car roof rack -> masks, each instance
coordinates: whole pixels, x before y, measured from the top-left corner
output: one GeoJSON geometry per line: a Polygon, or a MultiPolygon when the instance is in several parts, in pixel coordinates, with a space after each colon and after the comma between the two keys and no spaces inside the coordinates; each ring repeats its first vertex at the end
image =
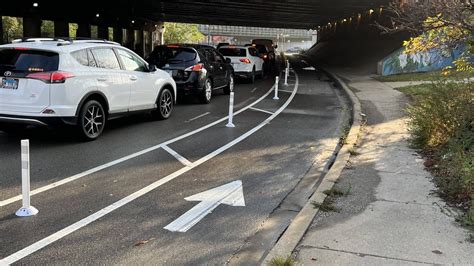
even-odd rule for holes
{"type": "Polygon", "coordinates": [[[57,37],[53,38],[26,38],[16,39],[12,41],[12,43],[33,42],[58,42],[57,46],[72,45],[70,44],[79,43],[100,43],[116,45],[120,45],[119,43],[102,39],[88,38],[80,37],[76,38],[64,37],[57,37]]]}

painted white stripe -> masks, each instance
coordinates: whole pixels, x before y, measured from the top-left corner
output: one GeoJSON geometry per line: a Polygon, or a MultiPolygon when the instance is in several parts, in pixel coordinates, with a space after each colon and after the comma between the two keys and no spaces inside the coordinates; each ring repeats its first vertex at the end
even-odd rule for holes
{"type": "MultiPolygon", "coordinates": [[[[30,192],[31,196],[41,193],[87,176],[113,166],[161,148],[163,144],[164,145],[168,145],[203,131],[228,119],[228,116],[227,116],[214,122],[190,132],[187,133],[165,142],[132,154],[123,157],[105,164],[96,167],[61,180],[42,187],[36,189],[30,192]]],[[[245,107],[234,113],[234,116],[239,114],[245,111],[251,107],[257,104],[269,95],[273,91],[274,87],[273,85],[268,92],[258,99],[249,105],[245,107]]],[[[22,199],[22,195],[18,195],[5,200],[0,201],[0,207],[8,205],[22,199]]]]}
{"type": "Polygon", "coordinates": [[[198,116],[185,121],[185,123],[188,123],[203,117],[209,115],[210,113],[211,112],[207,112],[198,116]]]}
{"type": "Polygon", "coordinates": [[[269,111],[253,107],[249,108],[252,110],[261,112],[273,115],[274,113],[269,111]]]}
{"type": "Polygon", "coordinates": [[[293,93],[293,91],[285,90],[281,90],[280,88],[279,92],[293,93]]]}
{"type": "Polygon", "coordinates": [[[259,87],[254,87],[256,88],[252,89],[251,93],[254,93],[258,88],[259,87]]]}
{"type": "Polygon", "coordinates": [[[0,261],[0,265],[7,264],[11,264],[55,242],[76,231],[101,218],[119,208],[137,199],[153,190],[174,179],[211,159],[247,138],[266,125],[283,111],[290,103],[296,94],[298,87],[298,78],[294,88],[294,92],[280,109],[278,109],[275,113],[260,124],[231,142],[188,166],[181,169],[122,199],[75,223],[43,239],[38,241],[31,245],[1,260],[0,261]]]}
{"type": "Polygon", "coordinates": [[[184,165],[186,166],[190,166],[192,163],[181,155],[166,145],[163,145],[162,148],[174,157],[184,165]]]}
{"type": "Polygon", "coordinates": [[[209,214],[221,204],[224,204],[232,206],[245,206],[245,202],[241,180],[237,180],[219,187],[185,198],[188,201],[200,201],[200,203],[163,228],[173,232],[186,232],[209,214]]]}

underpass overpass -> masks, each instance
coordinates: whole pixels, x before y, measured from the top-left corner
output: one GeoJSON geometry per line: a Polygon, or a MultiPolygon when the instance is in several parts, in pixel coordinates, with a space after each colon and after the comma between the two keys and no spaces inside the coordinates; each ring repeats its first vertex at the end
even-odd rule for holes
{"type": "Polygon", "coordinates": [[[9,4],[0,9],[1,16],[23,17],[23,37],[41,37],[41,20],[48,20],[54,21],[55,36],[69,37],[69,23],[75,23],[79,25],[77,32],[77,37],[91,37],[91,25],[98,26],[98,38],[109,39],[110,33],[109,28],[113,28],[113,40],[133,49],[142,54],[147,54],[155,44],[160,42],[160,36],[159,31],[163,21],[219,25],[295,29],[318,30],[318,38],[322,39],[343,34],[359,34],[353,30],[369,24],[381,17],[382,7],[387,5],[391,0],[278,0],[272,1],[250,0],[245,1],[213,0],[208,1],[180,0],[161,1],[153,0],[119,0],[112,2],[87,0],[66,2],[62,1],[26,0],[9,1],[9,4]]]}

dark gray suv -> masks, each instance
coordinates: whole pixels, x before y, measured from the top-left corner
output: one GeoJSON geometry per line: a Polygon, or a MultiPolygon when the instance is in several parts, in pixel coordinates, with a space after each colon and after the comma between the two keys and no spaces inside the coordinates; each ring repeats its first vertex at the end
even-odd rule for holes
{"type": "Polygon", "coordinates": [[[177,44],[175,45],[162,45],[156,47],[148,59],[149,63],[155,65],[159,68],[169,73],[173,78],[177,85],[178,97],[190,96],[198,96],[201,102],[206,104],[210,103],[214,90],[223,89],[225,94],[229,94],[234,89],[234,70],[229,60],[226,60],[215,48],[206,45],[184,44],[177,44]]]}

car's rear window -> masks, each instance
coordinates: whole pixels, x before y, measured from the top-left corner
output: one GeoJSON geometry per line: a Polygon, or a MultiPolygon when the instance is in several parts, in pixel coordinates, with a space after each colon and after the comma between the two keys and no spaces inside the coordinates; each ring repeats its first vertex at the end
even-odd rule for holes
{"type": "Polygon", "coordinates": [[[236,48],[220,48],[219,51],[222,55],[232,57],[245,57],[247,56],[247,52],[246,49],[236,48]]]}
{"type": "Polygon", "coordinates": [[[0,49],[0,74],[2,74],[6,71],[10,71],[13,73],[45,72],[58,70],[59,60],[59,56],[57,53],[45,51],[24,49],[13,49],[0,49]]]}
{"type": "Polygon", "coordinates": [[[182,47],[157,47],[153,52],[151,56],[151,61],[155,64],[160,68],[167,64],[172,65],[176,65],[185,64],[189,62],[193,62],[196,59],[197,55],[196,51],[194,49],[182,47]]]}

